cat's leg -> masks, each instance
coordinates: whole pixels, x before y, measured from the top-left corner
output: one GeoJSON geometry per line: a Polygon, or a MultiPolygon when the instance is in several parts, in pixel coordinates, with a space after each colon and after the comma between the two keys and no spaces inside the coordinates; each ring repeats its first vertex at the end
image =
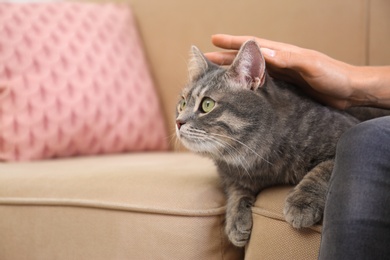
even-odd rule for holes
{"type": "Polygon", "coordinates": [[[228,196],[226,218],[226,224],[225,229],[229,239],[233,244],[239,247],[244,247],[249,240],[251,232],[252,224],[252,215],[251,208],[255,200],[255,196],[248,191],[242,190],[237,189],[232,187],[229,187],[227,192],[228,196]]]}
{"type": "Polygon", "coordinates": [[[287,222],[288,222],[295,228],[309,227],[320,221],[323,215],[328,186],[334,163],[332,159],[319,164],[308,173],[304,177],[298,184],[289,194],[286,199],[286,203],[284,209],[284,214],[287,222]]]}

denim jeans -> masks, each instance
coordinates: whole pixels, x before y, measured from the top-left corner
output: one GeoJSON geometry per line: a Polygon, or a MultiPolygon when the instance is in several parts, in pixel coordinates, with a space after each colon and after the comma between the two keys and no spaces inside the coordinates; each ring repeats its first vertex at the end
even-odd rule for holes
{"type": "Polygon", "coordinates": [[[390,259],[390,117],[383,117],[361,123],[348,131],[341,137],[337,147],[335,167],[331,178],[325,209],[319,259],[325,260],[390,259]]]}

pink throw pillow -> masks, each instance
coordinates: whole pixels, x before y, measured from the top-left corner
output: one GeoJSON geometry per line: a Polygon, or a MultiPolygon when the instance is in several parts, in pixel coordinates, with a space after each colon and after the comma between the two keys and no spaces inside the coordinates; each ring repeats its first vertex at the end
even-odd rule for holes
{"type": "Polygon", "coordinates": [[[0,161],[27,160],[133,151],[164,150],[168,148],[165,125],[157,95],[150,75],[130,8],[123,5],[67,2],[58,3],[32,3],[24,4],[0,3],[0,161]]]}

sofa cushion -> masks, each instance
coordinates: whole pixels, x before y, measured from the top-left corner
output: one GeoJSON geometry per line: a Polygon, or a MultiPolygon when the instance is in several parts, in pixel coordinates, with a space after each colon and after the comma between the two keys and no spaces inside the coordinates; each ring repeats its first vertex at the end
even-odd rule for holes
{"type": "Polygon", "coordinates": [[[161,150],[167,149],[166,132],[158,98],[154,86],[144,55],[131,10],[125,5],[66,2],[57,3],[0,3],[0,160],[24,160],[130,151],[161,150]]]}
{"type": "Polygon", "coordinates": [[[229,243],[224,232],[225,199],[215,167],[211,161],[192,154],[182,153],[142,153],[137,154],[43,161],[4,164],[0,169],[0,232],[0,259],[187,259],[243,259],[243,251],[229,243]]]}

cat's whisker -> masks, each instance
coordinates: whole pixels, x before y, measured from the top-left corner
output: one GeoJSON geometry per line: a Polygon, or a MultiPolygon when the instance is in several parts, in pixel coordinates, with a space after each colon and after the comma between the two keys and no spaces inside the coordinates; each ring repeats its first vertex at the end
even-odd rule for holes
{"type": "Polygon", "coordinates": [[[195,142],[198,146],[205,147],[201,149],[204,152],[208,151],[209,152],[213,151],[215,150],[219,152],[218,148],[215,144],[208,142],[206,143],[208,143],[214,147],[216,149],[209,150],[211,149],[207,146],[205,141],[209,140],[209,138],[206,133],[207,132],[197,130],[193,128],[191,128],[184,131],[182,133],[183,137],[192,141],[193,142],[195,142]]]}
{"type": "Polygon", "coordinates": [[[234,161],[238,162],[245,171],[250,179],[253,179],[250,177],[252,177],[249,171],[248,170],[251,166],[245,157],[240,157],[235,154],[239,154],[239,150],[227,142],[219,138],[210,136],[209,138],[214,141],[218,143],[226,149],[224,149],[229,155],[229,156],[233,158],[234,160],[234,161]],[[235,150],[235,152],[231,152],[231,150],[235,150]],[[244,160],[245,164],[243,162],[244,160]]]}
{"type": "Polygon", "coordinates": [[[167,138],[170,145],[172,144],[175,145],[174,143],[176,142],[177,138],[176,134],[174,133],[169,135],[165,138],[167,138]]]}
{"type": "MultiPolygon", "coordinates": [[[[251,165],[248,161],[245,156],[239,156],[240,152],[238,149],[229,143],[223,140],[218,138],[218,139],[220,143],[225,145],[225,146],[228,150],[227,150],[229,154],[234,160],[234,161],[238,162],[245,171],[250,178],[251,180],[251,175],[248,169],[252,168],[251,167],[251,165]],[[229,150],[229,147],[231,149],[229,150]]],[[[216,138],[215,136],[214,138],[216,138]]]]}
{"type": "MultiPolygon", "coordinates": [[[[239,150],[227,142],[219,138],[208,135],[205,131],[197,129],[192,128],[188,130],[193,134],[193,137],[201,137],[205,140],[215,142],[225,150],[233,160],[242,166],[242,167],[250,178],[251,178],[251,174],[249,173],[248,168],[250,168],[250,164],[248,162],[245,157],[240,157],[236,155],[239,154],[239,150]],[[235,152],[232,151],[234,150],[235,152]]],[[[218,148],[215,144],[214,146],[220,155],[223,156],[223,154],[218,148]]]]}
{"type": "Polygon", "coordinates": [[[168,141],[170,145],[172,145],[174,150],[177,150],[180,145],[180,141],[178,137],[175,132],[174,133],[168,136],[167,139],[169,139],[168,141]]]}
{"type": "Polygon", "coordinates": [[[205,135],[208,133],[206,131],[193,128],[190,128],[189,131],[195,133],[203,134],[205,135]]]}
{"type": "Polygon", "coordinates": [[[236,139],[237,138],[230,137],[226,135],[219,134],[213,133],[209,133],[210,135],[217,136],[229,139],[238,143],[242,145],[248,149],[250,151],[256,155],[261,159],[268,163],[268,164],[273,165],[273,164],[260,155],[255,151],[247,145],[244,143],[236,139]]]}
{"type": "Polygon", "coordinates": [[[252,168],[250,164],[244,156],[239,156],[240,151],[230,143],[217,136],[213,136],[205,131],[191,127],[182,133],[184,137],[190,138],[193,141],[197,141],[196,143],[206,148],[206,149],[209,147],[204,146],[204,143],[207,142],[215,148],[214,150],[218,152],[222,158],[223,154],[218,147],[222,148],[223,151],[227,152],[234,162],[242,167],[246,174],[251,178],[251,175],[248,169],[252,168]]]}

